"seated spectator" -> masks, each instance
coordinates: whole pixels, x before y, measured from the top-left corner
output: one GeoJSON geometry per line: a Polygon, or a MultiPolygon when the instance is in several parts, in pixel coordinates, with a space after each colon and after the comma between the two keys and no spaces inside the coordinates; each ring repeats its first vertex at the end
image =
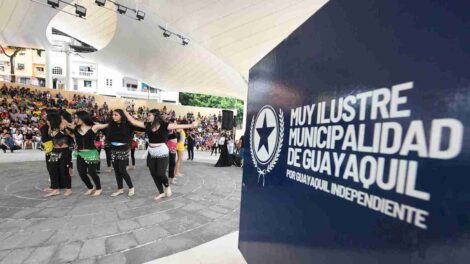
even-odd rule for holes
{"type": "Polygon", "coordinates": [[[27,149],[28,147],[32,149],[34,148],[33,141],[34,135],[31,129],[30,129],[25,133],[24,138],[24,149],[27,149]]]}
{"type": "Polygon", "coordinates": [[[13,140],[15,145],[20,148],[23,148],[24,138],[24,137],[21,130],[19,129],[17,129],[15,134],[13,136],[13,140]]]}
{"type": "Polygon", "coordinates": [[[2,143],[0,146],[0,147],[6,154],[7,150],[10,150],[11,153],[15,152],[13,151],[20,148],[15,145],[13,138],[12,138],[10,133],[6,133],[3,137],[2,143]]]}

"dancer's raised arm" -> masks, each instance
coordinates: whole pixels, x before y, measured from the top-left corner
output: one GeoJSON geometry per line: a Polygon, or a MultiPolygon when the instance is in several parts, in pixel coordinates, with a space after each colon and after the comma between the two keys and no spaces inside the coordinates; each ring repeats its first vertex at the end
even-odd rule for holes
{"type": "Polygon", "coordinates": [[[172,123],[168,125],[168,130],[181,129],[185,129],[196,128],[198,124],[198,121],[197,123],[196,121],[191,124],[180,124],[182,125],[174,124],[172,123]]]}
{"type": "Polygon", "coordinates": [[[92,126],[92,129],[94,133],[95,133],[100,130],[107,128],[109,124],[94,123],[96,124],[92,126]]]}
{"type": "Polygon", "coordinates": [[[132,125],[137,126],[135,127],[145,128],[145,123],[141,121],[136,120],[131,114],[126,111],[123,111],[125,114],[128,120],[132,125]]]}

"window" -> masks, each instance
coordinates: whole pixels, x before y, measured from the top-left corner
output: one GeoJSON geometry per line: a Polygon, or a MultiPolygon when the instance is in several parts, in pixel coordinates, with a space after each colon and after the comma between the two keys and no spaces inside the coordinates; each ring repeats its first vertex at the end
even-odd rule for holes
{"type": "Polygon", "coordinates": [[[84,80],[84,87],[92,87],[92,81],[86,80],[84,80]]]}
{"type": "Polygon", "coordinates": [[[52,74],[57,75],[62,75],[63,71],[61,67],[56,66],[52,68],[52,74]]]}
{"type": "Polygon", "coordinates": [[[44,72],[44,67],[36,67],[36,71],[40,72],[44,72]]]}
{"type": "Polygon", "coordinates": [[[112,87],[110,86],[114,85],[112,83],[112,79],[106,79],[106,86],[112,87]]]}
{"type": "Polygon", "coordinates": [[[22,63],[18,63],[17,66],[17,70],[24,70],[25,69],[25,65],[22,63]]]}
{"type": "Polygon", "coordinates": [[[79,71],[88,72],[93,72],[92,68],[89,66],[79,66],[79,71]]]}
{"type": "Polygon", "coordinates": [[[5,66],[1,65],[0,67],[0,71],[5,71],[5,66]]]}

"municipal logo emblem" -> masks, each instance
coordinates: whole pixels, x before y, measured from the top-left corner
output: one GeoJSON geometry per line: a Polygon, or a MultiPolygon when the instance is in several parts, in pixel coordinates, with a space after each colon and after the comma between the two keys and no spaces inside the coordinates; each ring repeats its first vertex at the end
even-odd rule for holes
{"type": "Polygon", "coordinates": [[[258,173],[258,184],[262,178],[263,187],[265,184],[265,178],[266,174],[273,170],[280,156],[282,148],[284,136],[284,116],[281,108],[277,114],[273,107],[266,105],[252,118],[250,133],[250,150],[253,163],[258,173]]]}

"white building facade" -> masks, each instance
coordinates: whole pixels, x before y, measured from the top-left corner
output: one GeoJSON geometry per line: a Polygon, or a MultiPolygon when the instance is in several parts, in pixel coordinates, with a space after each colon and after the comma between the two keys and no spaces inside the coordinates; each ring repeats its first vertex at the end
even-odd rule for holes
{"type": "MultiPolygon", "coordinates": [[[[179,103],[179,92],[168,92],[161,89],[149,86],[145,82],[127,76],[117,71],[84,58],[77,53],[69,52],[45,51],[39,53],[35,50],[27,49],[17,55],[14,66],[15,68],[16,82],[41,86],[45,86],[50,88],[68,90],[86,93],[93,93],[116,97],[153,100],[160,102],[175,103],[179,103]]],[[[0,80],[5,81],[10,81],[10,63],[8,57],[0,53],[0,80]]]]}

